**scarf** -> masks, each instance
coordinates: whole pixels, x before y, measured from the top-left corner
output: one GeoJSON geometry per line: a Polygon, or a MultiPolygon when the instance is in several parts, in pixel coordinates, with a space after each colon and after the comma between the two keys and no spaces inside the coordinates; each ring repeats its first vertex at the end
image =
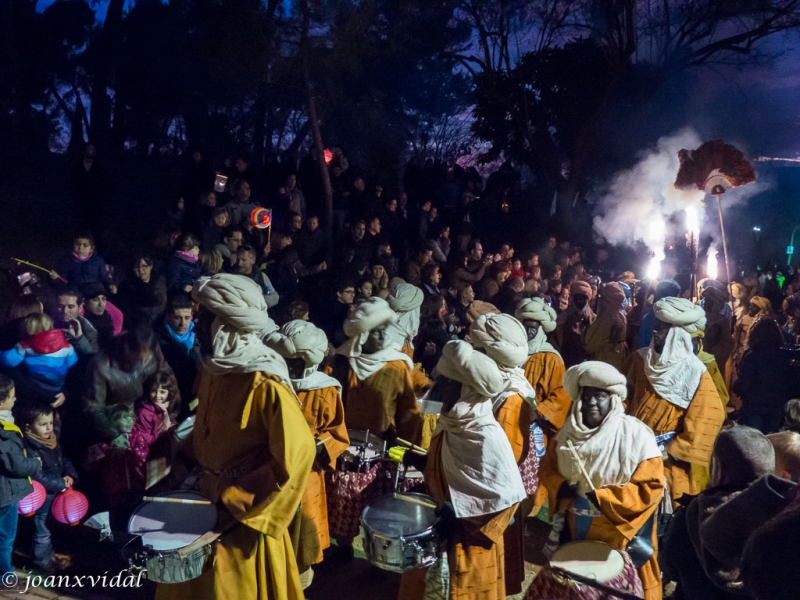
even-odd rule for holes
{"type": "Polygon", "coordinates": [[[194,255],[188,252],[177,250],[179,251],[175,251],[175,256],[188,263],[193,264],[197,264],[199,257],[199,255],[194,255]]]}
{"type": "Polygon", "coordinates": [[[76,261],[81,262],[85,262],[90,259],[93,255],[94,251],[92,250],[87,256],[83,257],[73,251],[72,256],[76,261]]]}
{"type": "Polygon", "coordinates": [[[559,472],[573,485],[579,484],[579,493],[585,496],[589,488],[569,447],[568,441],[575,447],[595,488],[627,484],[642,461],[662,456],[652,430],[634,417],[625,415],[622,401],[627,392],[625,377],[610,365],[597,361],[588,361],[567,370],[564,377],[564,387],[573,402],[569,417],[555,437],[559,472]],[[581,409],[582,403],[580,392],[583,387],[598,387],[611,393],[611,407],[603,421],[596,429],[589,429],[583,423],[581,409]]]}
{"type": "Polygon", "coordinates": [[[462,383],[462,396],[449,411],[440,415],[435,433],[442,436],[442,465],[456,516],[462,518],[494,513],[509,508],[527,497],[511,448],[501,427],[494,417],[488,397],[499,392],[503,385],[502,377],[495,363],[486,356],[476,351],[466,342],[457,340],[446,343],[436,369],[441,375],[462,383]]]}
{"type": "Polygon", "coordinates": [[[305,370],[304,375],[302,379],[293,379],[292,383],[296,392],[318,390],[330,387],[336,387],[341,395],[341,385],[338,380],[320,371],[314,366],[305,370]]]}
{"type": "Polygon", "coordinates": [[[674,326],[669,330],[663,352],[659,355],[654,351],[652,340],[649,347],[643,348],[638,351],[644,360],[644,373],[658,395],[673,404],[683,409],[688,408],[699,386],[702,375],[706,372],[706,366],[694,355],[691,336],[687,331],[680,327],[674,326]]]}
{"type": "Polygon", "coordinates": [[[192,321],[184,334],[177,334],[169,324],[166,324],[166,329],[169,336],[175,341],[185,347],[187,351],[191,351],[195,343],[196,335],[194,332],[195,325],[192,321]]]}
{"type": "Polygon", "coordinates": [[[497,413],[503,405],[508,397],[518,394],[535,409],[536,408],[535,395],[535,391],[531,384],[527,379],[522,368],[518,367],[511,368],[498,365],[504,384],[504,389],[492,398],[493,412],[497,413]]]}
{"type": "Polygon", "coordinates": [[[50,435],[47,439],[29,431],[25,431],[25,435],[42,446],[48,449],[52,450],[56,449],[58,444],[57,437],[54,431],[50,435]]]}
{"type": "Polygon", "coordinates": [[[0,421],[9,423],[14,425],[14,418],[11,410],[0,410],[0,421]]]}
{"type": "Polygon", "coordinates": [[[540,327],[533,339],[528,339],[528,355],[530,356],[537,353],[544,352],[553,353],[560,357],[561,357],[560,353],[547,341],[547,337],[544,329],[540,327]]]}
{"type": "MultiPolygon", "coordinates": [[[[267,306],[259,286],[248,278],[230,274],[218,274],[211,277],[200,278],[194,284],[192,294],[196,301],[216,315],[212,325],[212,354],[203,357],[203,366],[211,375],[222,375],[230,373],[244,373],[263,372],[277,377],[291,389],[291,382],[286,364],[281,356],[262,342],[263,338],[278,329],[267,313],[267,306]]],[[[252,407],[249,400],[243,411],[241,422],[242,430],[246,427],[252,407]]]]}

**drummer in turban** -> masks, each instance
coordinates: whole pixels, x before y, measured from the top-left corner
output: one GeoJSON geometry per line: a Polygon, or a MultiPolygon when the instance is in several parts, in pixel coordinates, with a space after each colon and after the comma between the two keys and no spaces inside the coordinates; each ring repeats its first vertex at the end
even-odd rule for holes
{"type": "Polygon", "coordinates": [[[400,351],[413,360],[414,351],[413,340],[417,335],[420,324],[420,308],[424,298],[423,290],[409,283],[400,283],[387,298],[390,307],[397,315],[397,320],[390,328],[390,334],[395,337],[400,344],[400,351]]]}
{"type": "Polygon", "coordinates": [[[350,429],[368,430],[377,434],[385,432],[392,426],[396,427],[397,435],[406,440],[416,444],[420,443],[422,422],[417,405],[412,378],[413,364],[410,358],[397,349],[396,340],[390,335],[389,328],[398,317],[385,300],[373,297],[359,306],[344,323],[344,332],[350,339],[335,352],[347,358],[349,365],[345,401],[347,425],[350,429]]]}
{"type": "Polygon", "coordinates": [[[537,405],[535,411],[555,430],[559,429],[564,423],[569,413],[571,402],[563,387],[564,364],[559,353],[547,340],[547,335],[556,329],[556,312],[540,298],[530,298],[520,301],[514,315],[524,326],[528,340],[528,358],[523,367],[526,378],[534,388],[537,405]]]}
{"type": "MultiPolygon", "coordinates": [[[[504,379],[494,361],[474,349],[466,342],[458,340],[446,343],[436,369],[439,376],[432,394],[441,398],[443,405],[438,427],[425,458],[406,452],[403,461],[422,469],[429,494],[442,506],[439,511],[450,530],[447,540],[447,558],[449,565],[449,592],[441,596],[450,599],[467,599],[504,600],[507,594],[503,561],[504,551],[503,535],[518,505],[526,496],[512,451],[493,415],[491,399],[505,388],[504,379]]],[[[426,595],[426,569],[414,569],[404,573],[398,598],[402,600],[422,600],[426,595]]]]}
{"type": "Polygon", "coordinates": [[[285,324],[279,331],[268,338],[268,344],[284,357],[306,421],[317,442],[317,455],[300,506],[300,510],[291,528],[292,537],[302,582],[309,584],[312,576],[311,565],[323,562],[323,551],[330,546],[330,541],[324,471],[335,467],[337,458],[349,445],[339,382],[318,369],[328,349],[327,337],[323,331],[308,321],[294,320],[285,324]]]}
{"type": "Polygon", "coordinates": [[[627,322],[623,307],[627,297],[621,285],[615,282],[608,282],[599,288],[597,296],[597,317],[588,328],[585,335],[586,350],[590,359],[605,362],[613,366],[617,369],[622,369],[628,355],[627,338],[627,322]]]}
{"type": "Polygon", "coordinates": [[[257,283],[237,275],[219,274],[195,281],[192,295],[200,306],[197,329],[203,357],[198,386],[199,403],[193,431],[185,441],[185,452],[192,455],[203,471],[197,489],[222,509],[219,526],[227,532],[216,542],[214,558],[200,576],[183,583],[158,585],[156,597],[162,599],[212,600],[222,598],[245,598],[259,600],[272,600],[304,597],[288,529],[303,495],[315,455],[314,441],[292,388],[286,364],[276,352],[263,344],[262,339],[277,328],[268,316],[265,300],[257,283]]]}
{"type": "MultiPolygon", "coordinates": [[[[492,397],[493,411],[511,445],[517,464],[527,462],[526,467],[535,468],[535,450],[531,446],[531,424],[536,414],[535,392],[520,366],[528,360],[528,342],[526,330],[518,320],[506,314],[489,314],[479,317],[470,327],[470,340],[475,348],[483,350],[497,365],[504,383],[503,389],[492,397]]],[[[506,531],[506,546],[505,563],[506,583],[509,594],[519,593],[524,576],[523,525],[524,516],[520,510],[514,525],[506,531]]],[[[529,486],[528,492],[532,495],[536,492],[535,486],[529,486]]]]}
{"type": "Polygon", "coordinates": [[[657,559],[657,544],[655,516],[664,492],[664,468],[659,449],[652,431],[638,419],[626,415],[623,403],[627,394],[626,379],[618,370],[604,362],[588,361],[565,371],[564,386],[573,402],[569,417],[550,445],[540,467],[540,475],[550,494],[550,505],[554,513],[565,516],[570,539],[602,541],[619,550],[625,550],[636,534],[648,536],[653,548],[653,555],[631,556],[642,565],[638,569],[647,600],[656,600],[662,597],[661,577],[657,559]]]}
{"type": "Polygon", "coordinates": [[[628,414],[637,417],[653,430],[663,450],[665,470],[670,495],[673,500],[686,493],[695,495],[705,488],[714,441],[725,419],[725,411],[713,380],[706,367],[694,354],[691,337],[705,322],[705,314],[702,308],[685,299],[668,297],[654,304],[655,325],[651,345],[632,354],[627,366],[628,396],[628,414]]]}
{"type": "Polygon", "coordinates": [[[588,282],[578,280],[570,286],[570,296],[568,308],[558,315],[556,331],[556,344],[567,367],[580,363],[587,359],[587,354],[584,337],[587,330],[596,317],[589,304],[593,294],[591,286],[588,282]]]}

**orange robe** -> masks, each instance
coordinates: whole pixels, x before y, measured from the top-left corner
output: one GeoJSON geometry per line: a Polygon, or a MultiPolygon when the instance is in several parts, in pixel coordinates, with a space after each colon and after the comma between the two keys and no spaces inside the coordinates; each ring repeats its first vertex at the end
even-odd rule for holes
{"type": "MultiPolygon", "coordinates": [[[[447,550],[450,575],[450,589],[448,600],[504,600],[506,596],[504,569],[504,549],[503,534],[517,509],[515,505],[499,512],[470,518],[458,519],[458,528],[448,544],[447,550]]],[[[432,440],[424,473],[424,478],[428,492],[439,504],[451,499],[441,460],[441,436],[437,435],[432,440]]],[[[426,569],[414,569],[403,574],[397,600],[422,600],[424,594],[426,569]]]]}
{"type": "MultiPolygon", "coordinates": [[[[596,489],[597,499],[602,516],[593,517],[584,539],[604,542],[617,549],[624,550],[638,531],[658,508],[664,491],[664,466],[662,460],[657,457],[640,463],[627,484],[605,487],[596,489]]],[[[575,503],[574,499],[557,501],[557,493],[565,479],[559,471],[555,446],[553,441],[540,466],[539,475],[549,491],[549,506],[556,507],[554,513],[566,510],[575,503]]],[[[645,592],[645,600],[660,600],[662,596],[662,585],[658,563],[657,528],[654,522],[652,542],[654,551],[649,561],[637,570],[645,592]]],[[[567,512],[567,525],[573,540],[575,539],[576,521],[574,512],[567,512]]]]}
{"type": "Polygon", "coordinates": [[[349,374],[349,387],[346,400],[346,416],[347,426],[351,429],[368,430],[378,435],[387,430],[392,423],[396,426],[399,437],[416,444],[421,442],[422,421],[417,404],[411,371],[405,361],[398,360],[388,362],[379,370],[360,382],[351,368],[349,374]]]}
{"type": "Polygon", "coordinates": [[[631,355],[626,373],[628,384],[627,413],[638,418],[652,429],[656,436],[675,431],[676,435],[666,443],[666,451],[669,456],[663,460],[670,496],[674,500],[686,493],[695,495],[703,491],[708,478],[711,455],[716,437],[725,419],[725,411],[709,371],[703,373],[697,390],[688,407],[683,409],[658,396],[644,372],[644,360],[640,353],[636,352],[631,355]]]}
{"type": "Polygon", "coordinates": [[[511,444],[517,464],[521,464],[527,456],[530,449],[530,427],[534,416],[531,404],[518,394],[514,394],[507,397],[495,414],[497,420],[506,434],[511,444]]]}
{"type": "Polygon", "coordinates": [[[293,522],[292,537],[295,548],[299,571],[302,573],[312,565],[323,561],[323,550],[330,546],[326,492],[324,478],[324,470],[334,469],[338,457],[349,445],[349,439],[344,419],[344,411],[338,387],[333,386],[321,389],[297,392],[303,414],[315,439],[331,438],[324,443],[328,455],[319,455],[313,466],[300,506],[300,511],[293,522]]]}
{"type": "Polygon", "coordinates": [[[199,403],[194,430],[184,442],[185,448],[207,472],[199,479],[198,490],[223,507],[220,519],[234,524],[216,543],[213,558],[200,577],[178,584],[159,584],[156,593],[157,600],[302,600],[303,592],[288,529],[303,495],[315,455],[314,442],[294,393],[285,385],[272,376],[261,372],[212,375],[202,370],[198,391],[199,403]]]}
{"type": "MultiPolygon", "coordinates": [[[[523,368],[527,379],[534,388],[536,395],[536,412],[548,421],[543,428],[546,445],[550,436],[563,426],[570,412],[572,402],[563,386],[563,378],[565,371],[565,366],[559,355],[551,352],[540,352],[530,355],[523,368]]],[[[540,480],[536,494],[535,505],[542,506],[547,498],[547,491],[540,480]]]]}

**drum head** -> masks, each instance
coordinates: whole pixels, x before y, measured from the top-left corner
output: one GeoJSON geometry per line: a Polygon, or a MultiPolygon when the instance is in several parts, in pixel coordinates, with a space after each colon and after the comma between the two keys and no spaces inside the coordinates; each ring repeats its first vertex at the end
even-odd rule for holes
{"type": "MultiPolygon", "coordinates": [[[[213,529],[217,520],[217,510],[214,504],[201,505],[157,502],[147,501],[138,506],[129,519],[128,532],[132,534],[141,535],[143,545],[149,545],[156,551],[173,550],[186,546],[213,529]]],[[[208,498],[194,491],[172,491],[161,495],[166,497],[196,500],[208,500],[208,498]]]]}
{"type": "Polygon", "coordinates": [[[576,574],[591,578],[601,582],[609,581],[623,572],[624,568],[624,559],[621,553],[604,543],[595,541],[580,541],[566,544],[558,548],[553,554],[550,564],[554,566],[576,574]]]}
{"type": "Polygon", "coordinates": [[[350,447],[355,446],[360,447],[366,445],[377,451],[381,451],[384,445],[384,440],[378,435],[362,430],[347,429],[350,442],[350,447]]]}
{"type": "MultiPolygon", "coordinates": [[[[401,536],[408,536],[424,532],[432,528],[439,521],[434,509],[390,495],[386,495],[369,503],[362,513],[362,523],[370,529],[394,537],[401,536]]],[[[410,493],[400,495],[435,505],[437,503],[433,499],[423,494],[410,493]]]]}

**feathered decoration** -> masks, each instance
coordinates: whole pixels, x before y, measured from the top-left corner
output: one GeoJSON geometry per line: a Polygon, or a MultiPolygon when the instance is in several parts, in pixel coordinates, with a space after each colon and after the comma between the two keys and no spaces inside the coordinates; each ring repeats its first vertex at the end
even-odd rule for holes
{"type": "Polygon", "coordinates": [[[727,185],[722,185],[727,189],[755,182],[755,174],[752,166],[745,157],[743,153],[733,146],[725,143],[721,140],[714,140],[703,144],[695,150],[689,150],[683,149],[678,152],[680,166],[674,186],[679,189],[690,189],[695,188],[709,192],[706,185],[710,177],[723,178],[727,185]]]}

